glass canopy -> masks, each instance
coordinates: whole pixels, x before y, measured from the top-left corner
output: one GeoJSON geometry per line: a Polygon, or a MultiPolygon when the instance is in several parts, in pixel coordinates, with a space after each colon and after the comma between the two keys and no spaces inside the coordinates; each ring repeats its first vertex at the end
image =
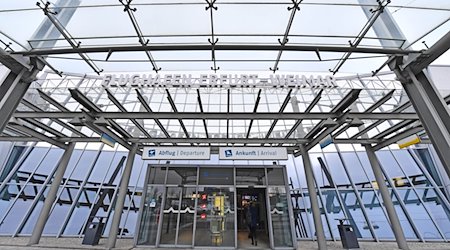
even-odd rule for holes
{"type": "MultiPolygon", "coordinates": [[[[12,53],[45,56],[49,66],[60,72],[84,73],[115,72],[140,72],[157,70],[162,72],[181,71],[259,71],[303,72],[366,73],[383,69],[388,57],[401,51],[419,51],[431,46],[450,29],[450,2],[438,0],[395,1],[355,0],[285,1],[251,0],[240,1],[232,0],[191,0],[185,1],[163,0],[92,0],[88,1],[74,0],[60,0],[48,5],[34,0],[2,1],[0,5],[0,42],[12,53]],[[383,25],[392,30],[393,26],[398,26],[400,32],[380,32],[383,25]],[[388,24],[387,20],[396,22],[388,24]]],[[[446,53],[437,63],[445,62],[449,57],[446,53]]]]}

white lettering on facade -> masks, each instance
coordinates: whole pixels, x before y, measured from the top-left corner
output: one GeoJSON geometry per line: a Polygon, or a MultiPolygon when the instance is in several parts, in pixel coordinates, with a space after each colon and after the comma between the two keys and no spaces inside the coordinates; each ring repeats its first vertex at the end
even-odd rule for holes
{"type": "Polygon", "coordinates": [[[122,74],[118,75],[112,74],[106,74],[103,76],[102,87],[123,87],[130,86],[138,88],[151,87],[231,87],[271,87],[304,88],[337,88],[336,80],[331,76],[318,76],[292,75],[272,75],[267,78],[261,78],[256,74],[223,74],[219,75],[211,74],[202,74],[198,77],[194,77],[190,74],[166,74],[162,76],[158,74],[122,74]]]}

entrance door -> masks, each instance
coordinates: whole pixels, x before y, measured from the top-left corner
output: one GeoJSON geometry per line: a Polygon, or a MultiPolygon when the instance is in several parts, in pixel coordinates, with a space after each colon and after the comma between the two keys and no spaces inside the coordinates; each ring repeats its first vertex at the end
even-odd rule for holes
{"type": "Polygon", "coordinates": [[[194,187],[169,187],[166,187],[165,201],[162,220],[161,234],[160,241],[160,245],[169,245],[190,247],[192,244],[192,237],[195,208],[195,201],[194,197],[196,192],[194,187]]]}
{"type": "Polygon", "coordinates": [[[237,216],[238,232],[238,248],[247,248],[252,247],[252,241],[250,235],[250,230],[249,226],[247,222],[249,219],[248,209],[257,213],[252,215],[257,218],[257,224],[255,232],[256,240],[258,248],[270,248],[269,237],[267,214],[266,189],[264,188],[237,188],[237,208],[238,212],[237,216]]]}
{"type": "Polygon", "coordinates": [[[235,248],[235,225],[234,192],[234,188],[230,187],[199,187],[196,221],[195,238],[195,246],[208,247],[230,247],[235,248]]]}

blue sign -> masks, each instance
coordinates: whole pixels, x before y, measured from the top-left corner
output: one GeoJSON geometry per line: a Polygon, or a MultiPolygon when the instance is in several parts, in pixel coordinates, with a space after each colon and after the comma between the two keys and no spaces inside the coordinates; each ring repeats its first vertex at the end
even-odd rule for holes
{"type": "Polygon", "coordinates": [[[233,150],[225,150],[225,157],[232,157],[233,156],[232,151],[233,150]]]}

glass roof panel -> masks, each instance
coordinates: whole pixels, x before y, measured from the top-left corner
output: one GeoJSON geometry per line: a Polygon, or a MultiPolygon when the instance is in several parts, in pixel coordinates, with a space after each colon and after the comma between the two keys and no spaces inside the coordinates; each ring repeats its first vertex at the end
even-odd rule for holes
{"type": "Polygon", "coordinates": [[[402,8],[397,11],[392,13],[392,15],[397,24],[408,41],[410,42],[414,41],[444,21],[450,19],[450,10],[430,10],[416,9],[402,8]]]}
{"type": "MultiPolygon", "coordinates": [[[[344,6],[332,5],[328,6],[320,5],[304,5],[300,4],[300,10],[296,15],[291,30],[291,34],[305,35],[306,34],[312,35],[345,36],[356,37],[367,22],[367,18],[362,10],[362,8],[358,6],[344,6]]],[[[367,36],[374,36],[374,32],[369,32],[367,36]]]]}
{"type": "MultiPolygon", "coordinates": [[[[214,31],[218,34],[283,34],[289,19],[290,12],[286,8],[290,5],[261,5],[251,4],[249,5],[219,5],[217,11],[213,11],[214,21],[214,31]]],[[[277,42],[275,38],[273,42],[277,42]]]]}
{"type": "MultiPolygon", "coordinates": [[[[134,0],[130,6],[137,9],[133,12],[141,31],[151,46],[162,45],[209,45],[208,39],[212,39],[211,14],[214,21],[214,33],[219,45],[279,45],[278,39],[282,39],[287,27],[292,11],[287,8],[293,6],[292,1],[250,0],[241,1],[227,0],[218,0],[215,4],[216,10],[205,10],[207,3],[202,0],[177,1],[173,0],[134,0]]],[[[368,19],[362,8],[376,8],[377,0],[318,0],[303,0],[296,14],[289,32],[289,45],[324,45],[349,47],[348,41],[353,41],[355,36],[362,30],[368,19]]],[[[66,27],[68,32],[84,49],[88,46],[140,46],[135,28],[120,2],[113,0],[82,1],[66,27]]],[[[409,43],[414,41],[413,49],[419,50],[431,46],[449,30],[450,5],[449,1],[431,0],[396,0],[388,4],[386,9],[377,20],[376,25],[391,14],[409,43]]],[[[216,50],[216,66],[211,59],[211,51],[151,51],[158,67],[165,71],[215,70],[254,71],[270,72],[269,68],[274,68],[278,50],[274,49],[270,51],[256,51],[216,50]]],[[[27,42],[42,22],[50,20],[36,4],[35,0],[1,1],[0,8],[0,39],[6,44],[13,42],[11,47],[15,50],[24,50],[13,41],[28,46],[27,42]]],[[[300,52],[284,51],[278,67],[281,72],[291,71],[324,72],[334,68],[343,53],[333,53],[319,52],[323,61],[318,61],[314,52],[300,52]]],[[[109,62],[104,62],[108,53],[89,54],[95,65],[107,72],[118,71],[122,72],[151,71],[153,67],[148,61],[144,52],[129,52],[125,53],[113,52],[109,62]]],[[[382,65],[387,60],[385,55],[353,53],[342,67],[339,73],[369,73],[382,65]]],[[[52,55],[47,59],[57,69],[64,72],[89,73],[95,72],[76,54],[52,55]]],[[[358,46],[377,48],[382,45],[372,27],[358,46]]],[[[70,48],[68,42],[62,37],[57,38],[52,35],[49,39],[56,42],[55,48],[70,48]]],[[[407,46],[402,37],[383,37],[379,39],[393,39],[392,47],[407,46]]],[[[434,63],[448,63],[448,53],[434,63]]],[[[32,41],[31,46],[36,47],[38,42],[32,41]]],[[[76,0],[71,8],[76,8],[76,0]]]]}
{"type": "MultiPolygon", "coordinates": [[[[206,2],[204,5],[172,5],[160,6],[156,5],[148,6],[133,6],[138,9],[134,13],[144,36],[148,34],[150,35],[185,34],[206,34],[210,33],[209,11],[205,11],[206,2]]],[[[125,12],[121,14],[128,18],[125,12]]],[[[130,21],[126,22],[131,25],[130,21]]]]}

